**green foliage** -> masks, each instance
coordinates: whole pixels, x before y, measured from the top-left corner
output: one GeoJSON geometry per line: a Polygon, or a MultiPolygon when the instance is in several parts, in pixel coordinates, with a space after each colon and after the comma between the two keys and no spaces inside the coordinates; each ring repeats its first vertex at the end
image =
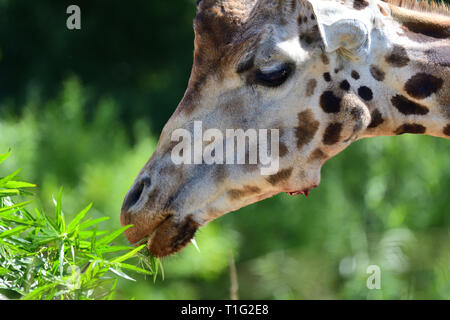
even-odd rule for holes
{"type": "MultiPolygon", "coordinates": [[[[69,223],[62,210],[62,188],[54,202],[54,218],[37,209],[32,214],[24,207],[32,201],[14,203],[10,197],[26,194],[23,188],[31,188],[36,185],[13,180],[19,171],[0,179],[0,288],[10,295],[24,299],[113,299],[118,279],[113,275],[134,281],[125,271],[130,271],[141,274],[157,276],[157,260],[146,257],[145,261],[147,268],[145,269],[123,262],[135,257],[145,246],[133,247],[110,244],[130,226],[125,227],[110,232],[98,230],[98,225],[109,217],[94,219],[86,217],[92,205],[88,206],[75,215],[69,223]],[[114,257],[110,254],[125,251],[122,255],[114,257]]],[[[11,154],[0,154],[0,164],[11,154]]]]}

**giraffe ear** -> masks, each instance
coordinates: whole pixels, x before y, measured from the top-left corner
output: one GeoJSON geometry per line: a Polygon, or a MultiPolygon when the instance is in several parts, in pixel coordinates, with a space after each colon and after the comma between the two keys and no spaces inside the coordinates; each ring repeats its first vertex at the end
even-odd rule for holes
{"type": "Polygon", "coordinates": [[[322,0],[307,0],[312,7],[317,21],[320,34],[324,43],[326,52],[330,52],[339,51],[343,54],[352,57],[360,58],[366,53],[370,46],[370,31],[371,27],[364,21],[372,21],[366,14],[359,11],[355,16],[355,10],[348,8],[336,1],[322,0]]]}

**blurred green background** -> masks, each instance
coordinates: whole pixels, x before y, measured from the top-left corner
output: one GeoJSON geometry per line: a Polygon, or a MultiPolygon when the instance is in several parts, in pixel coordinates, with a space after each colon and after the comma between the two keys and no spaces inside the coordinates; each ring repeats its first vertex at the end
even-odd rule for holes
{"type": "MultiPolygon", "coordinates": [[[[195,11],[194,0],[160,1],[137,0],[130,2],[116,0],[102,1],[0,0],[0,153],[12,148],[13,156],[0,170],[0,176],[22,167],[21,178],[39,184],[40,207],[49,208],[60,186],[64,186],[63,202],[68,216],[94,201],[95,216],[111,216],[107,228],[118,228],[122,200],[138,172],[153,152],[161,129],[176,107],[186,88],[192,62],[193,40],[192,21],[195,11]],[[78,3],[82,12],[82,31],[69,31],[66,27],[66,7],[78,3]]],[[[224,216],[201,229],[196,237],[201,253],[190,245],[181,253],[163,260],[166,279],[153,280],[137,276],[138,282],[120,281],[117,299],[225,299],[230,297],[230,257],[234,256],[239,286],[239,297],[245,299],[450,299],[450,189],[449,142],[443,139],[421,136],[404,135],[399,137],[369,139],[357,142],[324,166],[321,186],[312,192],[309,198],[280,195],[224,216]],[[378,265],[382,271],[381,290],[369,290],[366,286],[368,265],[378,265]]]]}

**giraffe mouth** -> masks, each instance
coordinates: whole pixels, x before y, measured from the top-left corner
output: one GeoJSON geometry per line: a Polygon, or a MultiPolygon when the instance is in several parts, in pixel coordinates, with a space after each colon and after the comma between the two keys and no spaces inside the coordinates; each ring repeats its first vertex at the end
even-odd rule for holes
{"type": "MultiPolygon", "coordinates": [[[[200,225],[192,219],[192,215],[189,215],[181,221],[176,221],[173,215],[169,214],[149,232],[146,232],[146,235],[141,233],[139,239],[132,233],[125,234],[131,243],[147,244],[147,248],[150,254],[159,258],[169,256],[182,250],[193,238],[200,225]]],[[[131,230],[135,227],[133,227],[128,230],[131,230]]]]}
{"type": "Polygon", "coordinates": [[[292,196],[301,195],[299,194],[306,196],[304,197],[308,197],[310,193],[311,189],[304,189],[306,190],[291,192],[287,192],[288,195],[292,196]]]}
{"type": "Polygon", "coordinates": [[[316,184],[315,186],[311,186],[313,187],[302,189],[304,190],[294,191],[286,192],[288,195],[292,196],[301,195],[305,195],[303,196],[308,197],[312,189],[314,189],[318,187],[316,184]]]}
{"type": "Polygon", "coordinates": [[[152,255],[156,257],[165,257],[180,251],[193,239],[196,232],[200,226],[198,223],[193,220],[192,215],[188,215],[183,221],[179,222],[175,221],[172,216],[170,216],[162,222],[152,234],[152,235],[147,242],[147,248],[152,255]]]}

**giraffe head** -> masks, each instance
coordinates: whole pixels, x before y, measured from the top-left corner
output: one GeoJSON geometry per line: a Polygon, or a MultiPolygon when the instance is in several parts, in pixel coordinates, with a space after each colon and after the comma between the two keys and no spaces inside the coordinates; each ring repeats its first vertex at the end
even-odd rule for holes
{"type": "Polygon", "coordinates": [[[156,151],[140,172],[124,201],[121,217],[122,225],[134,224],[125,232],[130,242],[135,243],[147,238],[150,252],[156,256],[165,256],[181,250],[192,238],[198,228],[226,213],[282,192],[297,194],[306,192],[320,184],[320,170],[325,161],[344,149],[364,132],[371,120],[370,112],[360,96],[350,91],[348,81],[330,81],[347,64],[362,63],[371,47],[372,10],[359,13],[358,7],[364,8],[369,4],[364,0],[355,0],[351,7],[335,1],[321,0],[204,0],[197,3],[197,14],[194,22],[195,40],[194,63],[187,90],[177,109],[163,129],[156,151]],[[279,170],[270,175],[263,175],[260,170],[261,164],[236,164],[175,164],[172,158],[173,150],[180,141],[173,138],[173,133],[180,128],[193,134],[195,121],[201,121],[204,130],[216,129],[225,134],[227,129],[278,129],[279,142],[278,146],[279,170]]]}

